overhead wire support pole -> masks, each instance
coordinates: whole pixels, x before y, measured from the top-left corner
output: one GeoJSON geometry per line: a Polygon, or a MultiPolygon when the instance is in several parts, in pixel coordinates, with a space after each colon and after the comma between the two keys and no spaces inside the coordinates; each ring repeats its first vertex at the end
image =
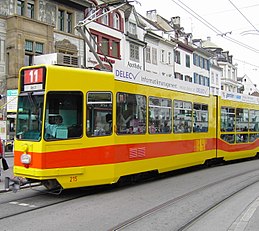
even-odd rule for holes
{"type": "MultiPolygon", "coordinates": [[[[107,14],[115,10],[120,8],[121,7],[127,3],[125,2],[121,4],[120,4],[116,7],[110,10],[95,17],[90,20],[89,20],[92,16],[97,15],[95,14],[101,10],[101,8],[98,9],[93,13],[89,16],[83,20],[78,22],[78,23],[75,27],[75,28],[81,35],[95,57],[100,66],[102,70],[108,70],[110,71],[103,63],[92,45],[90,41],[83,30],[83,29],[86,25],[107,14]]],[[[90,32],[89,32],[86,27],[87,32],[90,34],[90,32]]],[[[102,8],[102,5],[101,6],[102,8]]]]}
{"type": "MultiPolygon", "coordinates": [[[[121,7],[127,3],[122,3],[124,4],[121,4],[118,6],[102,14],[97,16],[94,18],[90,20],[88,19],[90,18],[98,12],[95,12],[83,20],[78,22],[77,26],[76,27],[76,28],[82,26],[80,27],[85,26],[90,23],[94,21],[99,18],[100,18],[109,13],[120,8],[121,7]]],[[[98,9],[97,11],[101,10],[102,9],[98,9]]]]}
{"type": "Polygon", "coordinates": [[[76,28],[83,38],[89,47],[95,57],[99,64],[101,68],[101,69],[106,70],[108,69],[106,68],[101,60],[97,54],[91,43],[85,34],[82,27],[76,27],[76,28]]]}

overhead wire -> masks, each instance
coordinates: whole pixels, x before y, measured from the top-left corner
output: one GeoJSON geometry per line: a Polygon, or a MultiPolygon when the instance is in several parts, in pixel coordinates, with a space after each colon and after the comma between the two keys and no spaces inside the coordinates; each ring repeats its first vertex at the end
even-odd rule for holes
{"type": "Polygon", "coordinates": [[[234,6],[234,7],[245,19],[258,33],[259,31],[258,30],[252,23],[240,10],[231,0],[228,1],[234,6]]]}
{"type": "MultiPolygon", "coordinates": [[[[234,11],[234,9],[226,9],[228,10],[223,10],[212,12],[211,11],[208,15],[222,14],[223,13],[234,11]]],[[[245,6],[243,7],[239,7],[239,9],[246,9],[255,7],[259,6],[259,4],[254,4],[252,5],[245,6]]]]}
{"type": "Polygon", "coordinates": [[[174,3],[191,15],[203,24],[214,32],[218,35],[222,35],[222,39],[223,38],[232,42],[236,44],[252,51],[256,53],[259,53],[259,50],[255,49],[255,48],[241,42],[237,40],[230,37],[231,36],[223,35],[227,33],[224,33],[218,29],[201,16],[194,11],[185,4],[180,0],[178,0],[178,2],[174,0],[172,0],[174,3]],[[181,4],[177,3],[180,2],[181,4]]]}
{"type": "Polygon", "coordinates": [[[233,59],[244,64],[245,64],[255,67],[259,69],[259,66],[248,62],[244,60],[236,59],[238,58],[233,57],[233,59]]]}

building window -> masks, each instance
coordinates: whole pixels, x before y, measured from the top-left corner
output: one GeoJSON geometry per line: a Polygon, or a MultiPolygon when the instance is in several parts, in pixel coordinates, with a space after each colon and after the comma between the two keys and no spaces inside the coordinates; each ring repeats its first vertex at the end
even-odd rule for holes
{"type": "Polygon", "coordinates": [[[205,70],[209,70],[208,60],[204,59],[204,68],[205,70]]]}
{"type": "Polygon", "coordinates": [[[120,29],[120,17],[118,13],[115,13],[113,16],[113,27],[118,30],[120,29]]]}
{"type": "Polygon", "coordinates": [[[151,49],[149,45],[147,48],[146,46],[146,61],[147,63],[151,63],[151,49]]]}
{"type": "Polygon", "coordinates": [[[112,55],[113,57],[117,57],[118,59],[119,55],[119,42],[113,41],[112,42],[112,55]]]}
{"type": "Polygon", "coordinates": [[[41,54],[43,54],[44,44],[39,42],[29,41],[31,40],[25,40],[25,48],[24,46],[25,52],[24,65],[27,66],[33,65],[33,56],[41,54]]]}
{"type": "Polygon", "coordinates": [[[70,12],[66,12],[65,10],[59,9],[58,12],[58,30],[69,33],[72,33],[73,31],[73,14],[70,12]]]}
{"type": "Polygon", "coordinates": [[[161,62],[164,63],[165,63],[165,50],[161,50],[161,62]]]}
{"type": "Polygon", "coordinates": [[[187,55],[186,53],[186,67],[190,67],[190,55],[187,55]]]}
{"type": "Polygon", "coordinates": [[[194,73],[194,83],[199,84],[199,75],[196,73],[194,73]]]}
{"type": "Polygon", "coordinates": [[[133,35],[137,34],[137,27],[135,23],[129,22],[129,33],[133,34],[133,35]]]}
{"type": "Polygon", "coordinates": [[[108,10],[107,9],[103,9],[102,13],[103,15],[101,19],[102,24],[109,25],[109,19],[108,10]]]}
{"type": "Polygon", "coordinates": [[[156,48],[152,48],[152,64],[158,65],[157,64],[157,49],[156,48]]]}
{"type": "Polygon", "coordinates": [[[68,33],[72,33],[72,13],[68,13],[67,11],[67,31],[68,33]]]}
{"type": "Polygon", "coordinates": [[[195,54],[193,54],[193,63],[195,66],[199,66],[200,64],[200,59],[199,55],[195,54]]]}
{"type": "Polygon", "coordinates": [[[97,16],[97,8],[93,6],[94,7],[88,8],[87,8],[85,12],[85,16],[83,17],[88,18],[89,18],[89,20],[95,19],[97,16]]]}
{"type": "Polygon", "coordinates": [[[32,52],[33,52],[33,41],[30,41],[26,40],[25,43],[25,51],[32,52]]]}
{"type": "Polygon", "coordinates": [[[167,59],[169,65],[170,63],[171,65],[172,56],[171,52],[168,52],[168,61],[167,59]]]}
{"type": "Polygon", "coordinates": [[[188,76],[189,75],[185,75],[185,81],[188,82],[192,82],[192,77],[188,76]]]}
{"type": "Polygon", "coordinates": [[[64,17],[65,13],[64,10],[58,10],[58,28],[60,31],[64,31],[64,17]]]}
{"type": "Polygon", "coordinates": [[[200,75],[199,76],[199,81],[200,79],[199,84],[201,85],[205,85],[205,83],[204,76],[200,75]]]}
{"type": "Polygon", "coordinates": [[[181,64],[180,59],[180,51],[175,51],[175,62],[179,64],[181,64]]]}
{"type": "Polygon", "coordinates": [[[29,2],[28,0],[27,7],[27,15],[28,17],[33,19],[34,17],[34,0],[30,0],[29,2]]]}
{"type": "Polygon", "coordinates": [[[199,65],[202,69],[204,66],[204,58],[202,57],[198,57],[201,59],[199,61],[199,65]]]}
{"type": "Polygon", "coordinates": [[[176,72],[175,73],[175,79],[183,80],[183,74],[176,72]]]}
{"type": "Polygon", "coordinates": [[[204,77],[205,86],[209,86],[208,87],[210,86],[210,81],[208,77],[204,77]]]}
{"type": "Polygon", "coordinates": [[[109,51],[109,39],[102,37],[101,44],[101,50],[104,55],[108,55],[109,51]]]}
{"type": "Polygon", "coordinates": [[[25,5],[24,0],[17,0],[17,14],[23,16],[24,14],[24,3],[25,5]]]}
{"type": "Polygon", "coordinates": [[[41,43],[36,42],[35,45],[35,53],[39,54],[43,54],[43,44],[41,43]]]}
{"type": "Polygon", "coordinates": [[[91,29],[91,43],[95,51],[100,54],[110,56],[116,58],[120,58],[120,40],[116,38],[100,33],[99,33],[96,31],[93,32],[91,29]],[[100,43],[100,47],[99,45],[100,43]]]}
{"type": "Polygon", "coordinates": [[[139,62],[139,46],[135,44],[131,43],[130,44],[130,60],[136,61],[139,62]]]}

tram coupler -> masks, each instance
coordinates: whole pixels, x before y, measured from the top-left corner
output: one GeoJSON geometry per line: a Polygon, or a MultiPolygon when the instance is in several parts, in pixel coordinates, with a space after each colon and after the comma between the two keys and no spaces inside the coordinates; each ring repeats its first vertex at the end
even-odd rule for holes
{"type": "Polygon", "coordinates": [[[11,190],[15,193],[21,188],[21,186],[25,185],[29,182],[24,178],[14,177],[15,178],[5,177],[5,189],[6,191],[11,190]]]}

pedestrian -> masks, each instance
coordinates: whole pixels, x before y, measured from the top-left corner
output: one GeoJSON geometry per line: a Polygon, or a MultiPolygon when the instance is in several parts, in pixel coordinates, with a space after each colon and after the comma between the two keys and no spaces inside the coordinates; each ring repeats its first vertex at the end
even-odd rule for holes
{"type": "MultiPolygon", "coordinates": [[[[5,160],[3,153],[4,155],[3,150],[3,144],[0,138],[0,158],[2,161],[2,167],[4,171],[8,169],[9,169],[8,162],[7,164],[6,158],[5,160]]],[[[0,177],[1,175],[1,167],[0,169],[0,177]]]]}

